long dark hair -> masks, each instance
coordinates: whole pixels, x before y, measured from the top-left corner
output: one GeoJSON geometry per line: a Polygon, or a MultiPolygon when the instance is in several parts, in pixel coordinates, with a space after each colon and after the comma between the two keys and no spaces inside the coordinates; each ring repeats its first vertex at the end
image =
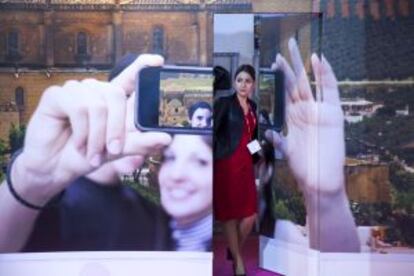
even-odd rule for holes
{"type": "Polygon", "coordinates": [[[188,110],[188,116],[190,120],[191,120],[195,111],[200,108],[201,109],[207,109],[211,112],[212,112],[212,108],[210,104],[204,101],[198,101],[191,105],[188,110]]]}
{"type": "Polygon", "coordinates": [[[231,78],[230,74],[224,67],[220,66],[215,66],[213,69],[214,80],[213,85],[213,92],[215,92],[218,90],[226,90],[231,89],[231,78]]]}

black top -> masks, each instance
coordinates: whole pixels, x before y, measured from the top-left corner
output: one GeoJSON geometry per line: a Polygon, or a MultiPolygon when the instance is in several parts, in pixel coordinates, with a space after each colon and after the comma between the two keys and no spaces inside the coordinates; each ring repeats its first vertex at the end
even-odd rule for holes
{"type": "MultiPolygon", "coordinates": [[[[237,94],[235,93],[232,95],[218,98],[215,102],[213,116],[214,114],[214,140],[213,144],[214,148],[214,159],[221,159],[230,156],[236,149],[240,142],[242,136],[244,124],[244,113],[237,98],[237,94]]],[[[256,117],[256,105],[252,100],[248,99],[248,101],[253,110],[256,117]]],[[[253,139],[257,139],[258,135],[258,125],[257,122],[253,134],[253,139]]]]}
{"type": "Polygon", "coordinates": [[[144,198],[131,188],[125,185],[109,186],[98,185],[85,177],[81,177],[73,182],[60,196],[51,202],[47,206],[41,213],[36,221],[33,231],[23,250],[27,252],[56,251],[98,251],[107,250],[111,251],[122,250],[143,250],[147,251],[156,250],[170,250],[174,247],[172,243],[168,217],[161,208],[144,198]]]}

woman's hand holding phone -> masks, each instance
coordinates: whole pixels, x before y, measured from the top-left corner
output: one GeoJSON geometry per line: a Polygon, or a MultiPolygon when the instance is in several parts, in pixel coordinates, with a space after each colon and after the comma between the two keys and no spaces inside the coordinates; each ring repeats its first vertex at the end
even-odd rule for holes
{"type": "Polygon", "coordinates": [[[163,62],[162,57],[154,55],[141,55],[115,79],[110,83],[90,79],[81,81],[68,81],[62,86],[54,86],[49,88],[44,92],[37,108],[28,124],[23,151],[14,164],[11,177],[17,193],[30,202],[37,205],[43,205],[53,196],[61,191],[72,181],[76,178],[87,174],[99,168],[106,162],[121,158],[127,155],[138,155],[145,156],[156,148],[162,147],[170,143],[171,137],[164,133],[151,133],[141,134],[133,126],[133,100],[136,72],[147,66],[160,66],[163,62]]]}

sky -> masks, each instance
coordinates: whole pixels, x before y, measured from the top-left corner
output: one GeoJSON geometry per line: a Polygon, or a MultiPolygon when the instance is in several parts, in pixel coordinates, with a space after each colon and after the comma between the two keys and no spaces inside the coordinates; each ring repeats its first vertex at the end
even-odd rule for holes
{"type": "Polygon", "coordinates": [[[214,32],[221,33],[226,33],[224,34],[239,32],[253,32],[253,14],[215,14],[214,19],[214,32]]]}

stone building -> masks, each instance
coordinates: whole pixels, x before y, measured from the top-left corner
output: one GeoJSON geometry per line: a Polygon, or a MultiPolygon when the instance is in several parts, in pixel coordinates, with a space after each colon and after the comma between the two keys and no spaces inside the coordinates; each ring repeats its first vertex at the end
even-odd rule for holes
{"type": "MultiPolygon", "coordinates": [[[[169,64],[208,65],[213,64],[212,49],[212,22],[214,12],[272,12],[321,13],[321,26],[308,26],[295,36],[299,38],[302,52],[306,55],[312,50],[321,49],[331,62],[339,80],[408,79],[413,77],[413,52],[410,47],[414,38],[414,6],[411,0],[280,0],[276,1],[258,0],[38,0],[5,0],[0,2],[0,104],[13,103],[19,105],[19,122],[25,124],[35,107],[44,88],[53,84],[61,84],[69,78],[97,77],[104,80],[109,70],[125,53],[132,52],[137,53],[150,52],[163,54],[169,64]],[[304,43],[322,40],[320,45],[304,43]],[[321,34],[320,40],[310,37],[321,34]]],[[[276,52],[287,52],[277,47],[292,34],[288,30],[303,24],[298,22],[278,27],[263,25],[262,32],[279,32],[279,42],[268,39],[262,39],[262,64],[272,60],[276,52]]]]}
{"type": "MultiPolygon", "coordinates": [[[[339,80],[413,80],[414,56],[411,45],[414,40],[414,5],[412,0],[201,0],[2,0],[0,6],[0,138],[7,139],[10,124],[26,124],[46,87],[55,84],[62,84],[69,79],[95,78],[105,80],[110,69],[125,53],[132,52],[137,53],[150,52],[164,54],[167,63],[184,65],[209,66],[213,64],[212,47],[213,34],[212,25],[214,12],[297,12],[301,13],[320,12],[321,26],[307,26],[299,33],[293,33],[299,39],[302,52],[306,56],[321,45],[303,43],[316,40],[311,35],[321,35],[322,51],[331,63],[339,80]]],[[[262,34],[277,32],[280,42],[286,40],[292,33],[294,28],[302,24],[299,20],[295,25],[274,27],[263,24],[262,34]]],[[[274,40],[262,39],[261,47],[263,61],[271,61],[279,50],[286,54],[286,49],[278,49],[274,40]]],[[[184,104],[182,98],[180,103],[172,102],[172,106],[184,104]]]]}
{"type": "MultiPolygon", "coordinates": [[[[18,119],[9,120],[7,116],[0,111],[2,124],[26,124],[34,110],[45,88],[55,84],[60,85],[69,79],[97,78],[102,80],[106,79],[109,71],[124,54],[149,52],[162,54],[166,59],[166,63],[180,65],[211,66],[213,62],[212,46],[213,35],[212,25],[214,13],[233,12],[244,13],[270,11],[278,12],[289,11],[311,11],[313,1],[300,0],[280,1],[276,4],[271,1],[248,0],[69,0],[6,0],[0,2],[0,105],[17,105],[18,119]]],[[[7,139],[7,126],[0,136],[7,139]]]]}
{"type": "Polygon", "coordinates": [[[414,2],[410,0],[284,0],[276,1],[252,0],[252,7],[255,12],[280,12],[299,13],[315,13],[315,16],[320,16],[320,20],[312,20],[313,24],[309,25],[310,20],[303,21],[292,18],[292,22],[282,25],[268,25],[264,23],[261,31],[263,36],[272,39],[263,39],[262,48],[262,64],[269,65],[277,52],[287,53],[285,48],[277,48],[281,45],[286,45],[285,41],[292,35],[298,38],[302,54],[309,55],[310,51],[321,51],[331,63],[339,80],[383,80],[387,79],[402,80],[413,78],[414,56],[412,49],[412,41],[414,41],[414,2]],[[299,34],[294,32],[300,26],[299,34]],[[312,45],[305,45],[310,41],[312,45]]]}
{"type": "Polygon", "coordinates": [[[320,0],[320,9],[323,13],[324,18],[323,25],[322,50],[326,57],[330,60],[339,80],[404,80],[414,77],[414,51],[412,51],[412,41],[414,41],[414,2],[409,0],[320,0]]]}
{"type": "Polygon", "coordinates": [[[8,0],[0,2],[0,105],[17,105],[19,114],[18,119],[9,116],[1,110],[2,130],[0,137],[7,139],[7,124],[26,124],[46,87],[56,84],[60,85],[70,79],[95,78],[105,80],[109,71],[125,53],[157,53],[165,56],[167,64],[202,66],[212,65],[212,21],[214,12],[248,12],[252,10],[250,1],[244,0],[117,0],[8,0]]]}

